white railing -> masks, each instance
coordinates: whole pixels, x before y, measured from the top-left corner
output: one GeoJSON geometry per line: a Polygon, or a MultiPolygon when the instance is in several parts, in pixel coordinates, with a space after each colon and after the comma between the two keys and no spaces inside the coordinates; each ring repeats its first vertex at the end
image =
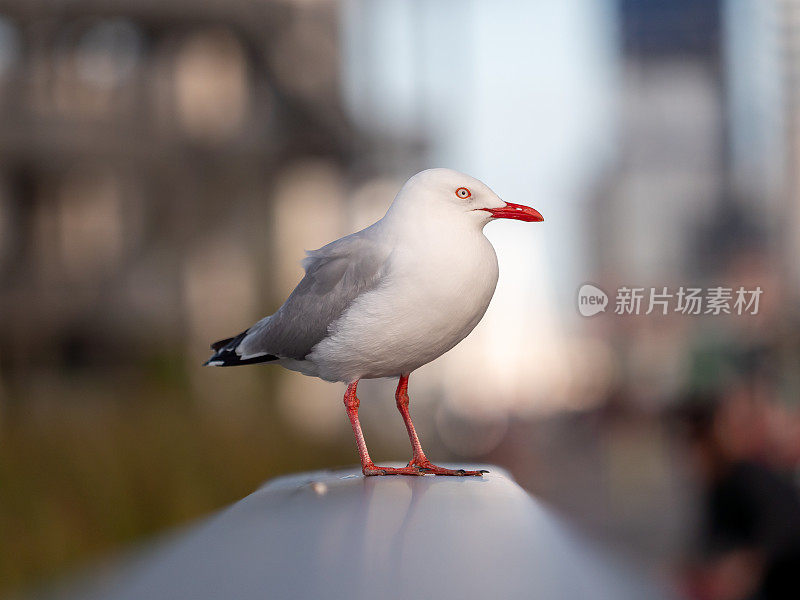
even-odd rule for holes
{"type": "Polygon", "coordinates": [[[121,599],[370,599],[440,599],[636,600],[665,598],[669,595],[574,532],[561,518],[518,486],[503,470],[489,466],[490,473],[482,478],[432,477],[363,477],[358,470],[314,472],[276,479],[227,509],[127,561],[111,576],[96,578],[71,597],[121,599]]]}

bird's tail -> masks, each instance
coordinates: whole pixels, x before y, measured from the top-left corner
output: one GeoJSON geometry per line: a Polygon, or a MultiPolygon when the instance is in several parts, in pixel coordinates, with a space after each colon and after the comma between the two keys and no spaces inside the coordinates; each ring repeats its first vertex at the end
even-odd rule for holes
{"type": "Polygon", "coordinates": [[[238,347],[249,332],[249,329],[233,337],[221,340],[211,344],[211,348],[215,352],[202,366],[235,366],[268,362],[278,360],[279,357],[269,354],[248,357],[243,359],[241,354],[236,351],[238,347]]]}

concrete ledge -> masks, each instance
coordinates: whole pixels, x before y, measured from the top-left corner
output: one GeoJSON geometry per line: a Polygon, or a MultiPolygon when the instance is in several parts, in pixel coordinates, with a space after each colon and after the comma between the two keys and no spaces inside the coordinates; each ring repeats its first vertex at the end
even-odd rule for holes
{"type": "Polygon", "coordinates": [[[79,597],[122,599],[246,599],[257,598],[296,599],[430,599],[500,598],[640,600],[666,598],[666,594],[582,539],[547,508],[525,492],[500,468],[488,466],[490,473],[482,478],[400,477],[363,478],[359,470],[323,471],[278,478],[219,514],[142,553],[111,577],[82,588],[79,597]]]}

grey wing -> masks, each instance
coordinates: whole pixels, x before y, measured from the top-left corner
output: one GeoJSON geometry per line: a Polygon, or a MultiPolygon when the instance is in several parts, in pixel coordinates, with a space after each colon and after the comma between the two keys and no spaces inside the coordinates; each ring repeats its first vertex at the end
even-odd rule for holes
{"type": "Polygon", "coordinates": [[[242,359],[267,355],[302,360],[328,333],[329,327],[359,295],[375,287],[380,282],[388,256],[388,251],[362,232],[335,241],[320,249],[309,252],[303,263],[306,274],[286,301],[274,315],[265,318],[249,329],[236,350],[242,359]]]}

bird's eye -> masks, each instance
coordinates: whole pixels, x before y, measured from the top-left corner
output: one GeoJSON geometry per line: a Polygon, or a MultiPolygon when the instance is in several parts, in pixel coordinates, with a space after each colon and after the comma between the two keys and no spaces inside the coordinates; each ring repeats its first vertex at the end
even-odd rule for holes
{"type": "Polygon", "coordinates": [[[455,192],[458,197],[464,199],[468,198],[472,195],[469,189],[464,187],[459,187],[455,192]]]}

